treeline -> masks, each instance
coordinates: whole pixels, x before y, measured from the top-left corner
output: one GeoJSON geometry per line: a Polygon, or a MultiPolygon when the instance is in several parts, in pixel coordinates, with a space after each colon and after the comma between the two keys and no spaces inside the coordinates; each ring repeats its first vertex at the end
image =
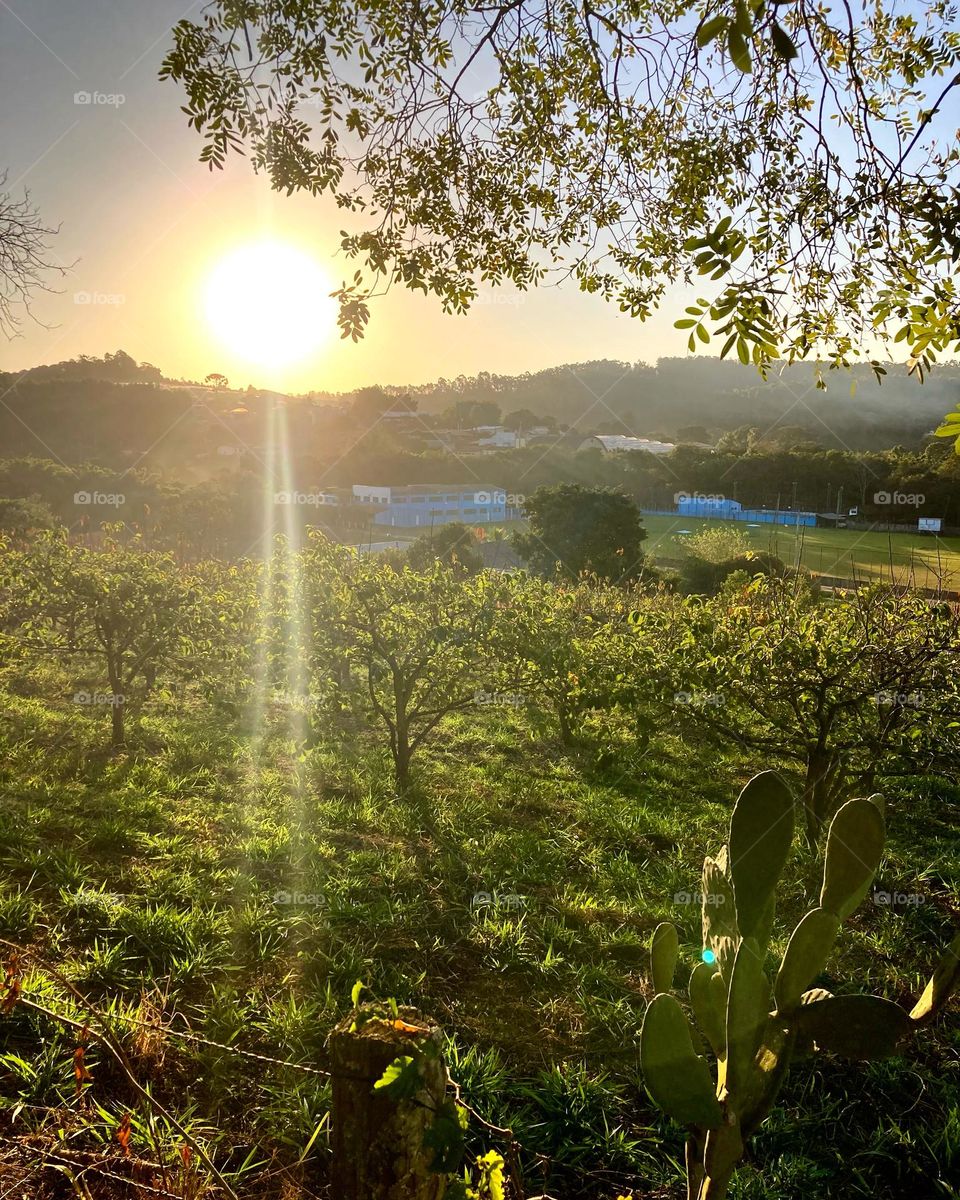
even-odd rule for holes
{"type": "Polygon", "coordinates": [[[918,515],[942,516],[949,524],[960,524],[960,461],[949,441],[930,439],[917,451],[899,447],[874,452],[828,449],[811,442],[788,448],[770,444],[755,427],[746,427],[724,436],[716,448],[681,444],[669,456],[630,451],[606,455],[599,450],[576,450],[558,445],[497,452],[469,462],[469,470],[460,458],[439,453],[414,454],[401,450],[383,451],[360,444],[322,476],[325,485],[361,482],[390,484],[488,482],[514,495],[529,495],[539,487],[567,483],[618,488],[643,508],[673,508],[679,493],[721,496],[738,500],[745,507],[764,506],[830,512],[857,507],[865,518],[883,522],[914,521],[918,515]],[[896,496],[911,497],[895,504],[896,496]]]}
{"type": "Polygon", "coordinates": [[[946,441],[930,442],[920,453],[897,449],[874,453],[827,450],[813,446],[788,450],[767,448],[746,432],[729,436],[716,451],[681,445],[669,457],[630,452],[606,456],[599,451],[529,448],[484,456],[470,475],[462,460],[449,455],[359,448],[327,469],[308,463],[295,463],[285,488],[306,498],[305,503],[285,506],[276,502],[278,484],[261,463],[244,460],[196,483],[137,467],[126,471],[89,464],[65,465],[43,457],[0,459],[0,529],[19,537],[37,529],[64,526],[76,536],[96,536],[102,524],[121,522],[153,547],[170,549],[185,557],[234,557],[262,553],[274,532],[313,525],[341,541],[359,540],[376,531],[364,506],[323,507],[306,502],[323,490],[356,482],[391,484],[417,483],[495,486],[528,502],[540,488],[577,485],[584,489],[609,488],[625,496],[639,508],[672,509],[679,494],[728,496],[748,507],[769,506],[831,513],[857,507],[862,520],[915,523],[918,516],[941,517],[947,527],[960,525],[960,460],[946,441]]]}

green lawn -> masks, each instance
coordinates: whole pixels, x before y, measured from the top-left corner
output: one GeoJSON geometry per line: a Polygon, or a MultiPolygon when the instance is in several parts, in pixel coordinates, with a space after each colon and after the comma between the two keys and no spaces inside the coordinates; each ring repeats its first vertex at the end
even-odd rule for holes
{"type": "MultiPolygon", "coordinates": [[[[665,564],[675,563],[680,557],[684,530],[696,532],[708,526],[729,525],[743,532],[756,550],[772,552],[792,567],[797,561],[812,573],[847,578],[883,579],[933,588],[941,578],[945,589],[960,590],[960,538],[941,538],[933,535],[805,528],[795,530],[782,526],[752,526],[747,523],[681,517],[644,515],[643,522],[649,534],[645,549],[650,558],[665,564]]],[[[424,533],[425,529],[374,527],[372,541],[412,541],[424,533]]],[[[512,521],[497,527],[509,533],[527,527],[524,521],[512,521]]],[[[348,537],[346,541],[366,543],[370,538],[348,537]]],[[[489,536],[495,526],[483,527],[489,536]]]]}
{"type": "Polygon", "coordinates": [[[643,520],[649,534],[645,549],[655,560],[674,560],[679,557],[683,536],[681,530],[696,532],[708,526],[728,525],[745,532],[756,550],[773,552],[790,566],[799,563],[813,573],[851,578],[856,577],[895,579],[899,582],[912,582],[921,587],[935,587],[939,575],[946,589],[960,589],[960,538],[940,538],[935,535],[875,532],[763,525],[752,527],[744,522],[722,522],[706,519],[645,515],[643,520]]]}

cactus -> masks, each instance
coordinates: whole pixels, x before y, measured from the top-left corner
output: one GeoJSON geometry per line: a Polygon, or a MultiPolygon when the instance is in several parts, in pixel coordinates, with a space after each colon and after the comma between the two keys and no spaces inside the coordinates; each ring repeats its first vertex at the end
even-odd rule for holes
{"type": "Polygon", "coordinates": [[[647,1090],[660,1109],[689,1128],[686,1150],[688,1200],[723,1200],[747,1142],[774,1104],[792,1059],[817,1048],[854,1059],[871,1060],[894,1055],[918,1027],[934,1019],[960,985],[960,932],[954,939],[917,1004],[910,1012],[879,996],[834,994],[810,985],[824,969],[842,925],[867,894],[881,859],[885,837],[883,800],[880,796],[849,800],[835,813],[827,838],[819,905],[811,909],[793,930],[772,985],[765,969],[766,948],[773,924],[776,888],[789,856],[793,833],[794,801],[785,782],[773,772],[764,772],[746,784],[733,810],[727,846],[704,863],[702,934],[706,955],[689,976],[689,1001],[697,1024],[716,1061],[716,1084],[681,1005],[671,994],[680,938],[667,921],[656,926],[651,945],[651,976],[656,993],[644,1016],[639,1053],[647,1090]]]}

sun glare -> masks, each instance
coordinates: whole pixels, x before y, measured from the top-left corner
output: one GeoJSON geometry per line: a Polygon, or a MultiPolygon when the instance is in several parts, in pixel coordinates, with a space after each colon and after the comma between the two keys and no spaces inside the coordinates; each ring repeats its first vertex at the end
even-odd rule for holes
{"type": "Polygon", "coordinates": [[[332,284],[318,262],[307,253],[287,243],[268,241],[240,247],[219,260],[208,277],[205,294],[205,313],[211,330],[226,348],[240,359],[266,367],[280,369],[305,360],[329,338],[335,327],[336,303],[331,297],[332,284]]]}

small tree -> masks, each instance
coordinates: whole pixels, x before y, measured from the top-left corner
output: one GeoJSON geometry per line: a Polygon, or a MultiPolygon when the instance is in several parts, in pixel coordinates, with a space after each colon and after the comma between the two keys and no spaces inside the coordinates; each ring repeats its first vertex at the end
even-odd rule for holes
{"type": "Polygon", "coordinates": [[[513,546],[538,574],[549,577],[559,574],[574,579],[585,573],[591,573],[606,581],[623,584],[637,578],[644,564],[641,545],[647,536],[636,503],[628,496],[608,488],[590,488],[572,484],[538,488],[524,504],[524,512],[530,523],[530,532],[514,534],[513,546]]]}
{"type": "Polygon", "coordinates": [[[27,194],[16,198],[4,189],[8,175],[4,170],[0,175],[0,334],[11,337],[17,332],[22,312],[30,313],[31,297],[35,291],[50,291],[50,276],[65,274],[65,269],[54,262],[48,251],[48,243],[58,233],[57,229],[46,226],[27,194]]]}
{"type": "Polygon", "coordinates": [[[191,627],[198,612],[208,610],[194,584],[169,555],[143,551],[136,541],[123,547],[109,532],[102,551],[70,544],[64,533],[46,532],[29,549],[7,555],[2,580],[8,610],[18,614],[19,636],[59,655],[66,662],[91,661],[110,689],[103,699],[111,711],[113,748],[120,749],[126,742],[126,713],[138,707],[155,687],[161,674],[178,656],[192,652],[191,627]]]}
{"type": "Polygon", "coordinates": [[[697,532],[684,537],[681,543],[681,548],[685,555],[696,558],[708,563],[717,564],[733,558],[744,558],[749,556],[753,549],[749,537],[744,530],[734,525],[720,524],[707,526],[697,532]]]}
{"type": "Polygon", "coordinates": [[[456,572],[473,575],[483,568],[483,560],[477,548],[477,538],[473,530],[461,522],[452,522],[422,535],[410,547],[407,555],[409,564],[416,571],[430,570],[434,562],[439,562],[456,572]]]}
{"type": "Polygon", "coordinates": [[[874,586],[840,602],[824,602],[802,582],[762,578],[705,602],[689,602],[686,609],[686,637],[676,656],[664,661],[666,686],[684,701],[677,706],[681,719],[750,748],[796,763],[802,771],[807,838],[812,845],[852,787],[871,791],[878,776],[954,767],[960,756],[960,696],[956,681],[956,658],[960,643],[957,614],[948,606],[933,606],[921,596],[874,586]]]}
{"type": "Polygon", "coordinates": [[[228,387],[229,381],[225,374],[214,372],[207,375],[204,380],[204,384],[212,387],[217,390],[222,390],[228,387]]]}
{"type": "Polygon", "coordinates": [[[369,719],[386,731],[398,790],[409,788],[413,756],[448,714],[471,707],[481,689],[497,686],[500,674],[488,647],[499,606],[506,603],[506,582],[495,576],[464,577],[437,562],[431,571],[419,573],[407,567],[398,571],[385,567],[370,556],[357,556],[316,539],[306,558],[305,576],[311,599],[316,662],[343,655],[349,668],[327,683],[337,692],[348,688],[369,719]]]}
{"type": "Polygon", "coordinates": [[[502,661],[517,663],[518,686],[532,707],[553,710],[564,747],[574,745],[580,737],[585,717],[592,711],[607,711],[635,699],[646,675],[636,662],[643,645],[632,631],[629,623],[634,597],[623,589],[583,584],[571,588],[534,578],[514,582],[509,609],[503,615],[494,639],[502,661]]]}

